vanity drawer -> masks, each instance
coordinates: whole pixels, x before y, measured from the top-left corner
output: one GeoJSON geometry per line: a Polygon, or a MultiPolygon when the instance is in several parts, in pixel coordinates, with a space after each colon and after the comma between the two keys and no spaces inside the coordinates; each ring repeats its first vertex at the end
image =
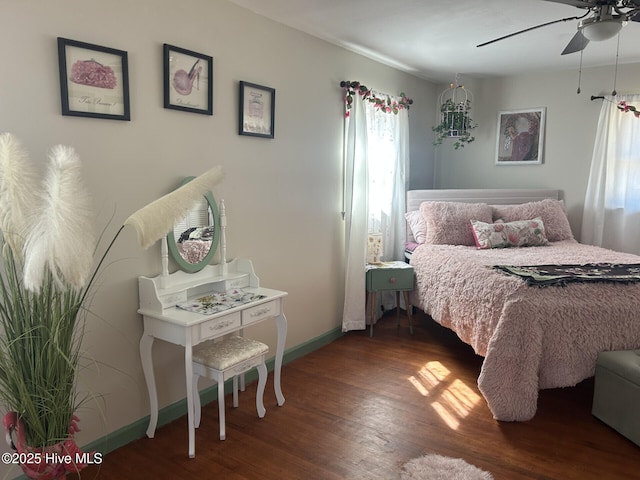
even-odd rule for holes
{"type": "Polygon", "coordinates": [[[203,322],[200,326],[200,341],[216,337],[235,330],[239,329],[241,325],[241,312],[235,312],[235,313],[219,318],[203,322]]]}
{"type": "Polygon", "coordinates": [[[249,274],[244,274],[231,279],[225,280],[224,285],[225,283],[225,291],[230,290],[236,288],[243,288],[248,287],[250,283],[249,274]]]}
{"type": "Polygon", "coordinates": [[[280,302],[276,300],[275,300],[246,309],[242,311],[242,326],[247,325],[268,317],[276,316],[280,314],[280,302]]]}

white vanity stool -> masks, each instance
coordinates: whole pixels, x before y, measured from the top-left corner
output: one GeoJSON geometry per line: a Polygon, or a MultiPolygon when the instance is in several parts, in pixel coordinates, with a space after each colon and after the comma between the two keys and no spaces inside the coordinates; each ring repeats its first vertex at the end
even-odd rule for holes
{"type": "Polygon", "coordinates": [[[259,418],[263,418],[266,412],[263,401],[263,396],[267,378],[267,369],[265,363],[265,356],[268,351],[267,344],[235,335],[218,342],[211,340],[197,345],[193,350],[193,373],[194,427],[199,428],[201,416],[201,404],[197,385],[199,377],[203,376],[216,381],[218,385],[218,394],[220,441],[226,438],[225,423],[224,382],[233,376],[233,406],[238,408],[238,376],[257,366],[259,376],[256,397],[256,407],[259,418]]]}

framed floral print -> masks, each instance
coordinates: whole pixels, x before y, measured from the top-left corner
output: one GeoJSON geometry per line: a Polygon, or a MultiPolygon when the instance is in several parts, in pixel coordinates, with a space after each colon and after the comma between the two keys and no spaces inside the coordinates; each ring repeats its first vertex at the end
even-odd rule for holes
{"type": "Polygon", "coordinates": [[[58,37],[58,52],[62,115],[89,117],[122,120],[130,120],[128,65],[127,52],[115,49],[58,37]]]}

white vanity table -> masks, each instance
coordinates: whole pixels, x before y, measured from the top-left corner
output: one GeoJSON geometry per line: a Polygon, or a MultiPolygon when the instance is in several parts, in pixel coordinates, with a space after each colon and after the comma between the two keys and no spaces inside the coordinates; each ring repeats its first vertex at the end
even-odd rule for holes
{"type": "Polygon", "coordinates": [[[140,352],[144,374],[150,398],[150,421],[146,434],[153,439],[158,419],[158,403],[152,356],[152,347],[155,338],[183,346],[185,350],[185,372],[189,436],[189,457],[195,457],[195,446],[192,347],[203,341],[217,338],[235,332],[242,331],[243,327],[274,318],[277,328],[277,343],[274,372],[274,388],[278,405],[282,406],[285,400],[281,390],[280,378],[286,337],[287,323],[282,304],[287,292],[260,287],[250,259],[235,259],[227,263],[205,266],[202,270],[192,273],[180,271],[151,278],[139,276],[139,289],[140,307],[138,311],[143,317],[144,330],[140,343],[140,352]],[[222,292],[237,287],[247,292],[265,296],[257,300],[223,311],[208,315],[177,308],[176,304],[216,291],[222,292]]]}

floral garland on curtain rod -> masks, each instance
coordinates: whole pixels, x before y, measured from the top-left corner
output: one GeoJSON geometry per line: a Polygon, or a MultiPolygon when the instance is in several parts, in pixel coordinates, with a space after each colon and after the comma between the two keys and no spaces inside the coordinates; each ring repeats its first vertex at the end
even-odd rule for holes
{"type": "Polygon", "coordinates": [[[640,118],[640,111],[635,107],[631,105],[629,105],[624,101],[622,101],[618,103],[617,108],[623,112],[633,112],[633,113],[636,118],[640,118]]]}
{"type": "Polygon", "coordinates": [[[385,113],[392,113],[397,115],[400,110],[406,109],[408,110],[413,103],[413,100],[407,97],[404,93],[400,93],[400,98],[393,98],[387,95],[381,97],[376,95],[373,91],[359,82],[353,81],[341,81],[340,86],[345,92],[344,100],[345,106],[345,116],[347,119],[350,115],[350,111],[356,94],[360,95],[363,99],[374,104],[374,107],[385,113]]]}

